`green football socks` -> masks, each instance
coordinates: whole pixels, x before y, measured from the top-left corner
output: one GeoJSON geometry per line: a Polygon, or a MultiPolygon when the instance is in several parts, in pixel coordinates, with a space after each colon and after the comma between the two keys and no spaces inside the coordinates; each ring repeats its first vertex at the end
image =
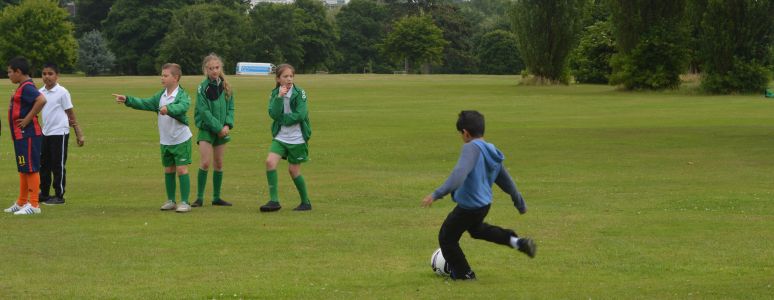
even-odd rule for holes
{"type": "Polygon", "coordinates": [[[302,203],[305,204],[310,204],[310,200],[309,200],[308,196],[304,179],[302,175],[300,175],[293,179],[293,181],[298,191],[301,198],[302,203]]]}
{"type": "Polygon", "coordinates": [[[278,193],[278,180],[277,171],[275,170],[271,170],[266,172],[267,176],[270,196],[270,201],[279,202],[278,193]]]}
{"type": "Polygon", "coordinates": [[[221,188],[223,177],[223,172],[221,171],[217,171],[217,170],[213,172],[213,201],[220,199],[221,188]]]}
{"type": "Polygon", "coordinates": [[[190,178],[189,174],[179,175],[180,187],[181,202],[185,203],[189,203],[190,185],[190,178]]]}
{"type": "Polygon", "coordinates": [[[176,182],[175,174],[174,172],[172,173],[165,173],[165,182],[166,192],[168,200],[175,202],[176,182]]]}
{"type": "Polygon", "coordinates": [[[198,173],[197,182],[197,199],[203,199],[204,197],[204,192],[205,190],[208,173],[208,171],[200,169],[199,169],[198,173]]]}

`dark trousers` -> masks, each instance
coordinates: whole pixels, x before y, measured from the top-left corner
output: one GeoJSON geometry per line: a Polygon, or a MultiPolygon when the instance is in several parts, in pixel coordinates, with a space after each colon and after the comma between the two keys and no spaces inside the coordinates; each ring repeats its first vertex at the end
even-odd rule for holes
{"type": "Polygon", "coordinates": [[[67,151],[69,138],[69,134],[61,135],[43,136],[41,155],[40,184],[40,193],[44,196],[48,196],[50,192],[50,188],[53,186],[55,192],[55,196],[59,197],[63,197],[65,193],[66,177],[66,171],[65,166],[67,158],[67,151]]]}
{"type": "Polygon", "coordinates": [[[505,245],[510,247],[510,236],[516,236],[514,231],[482,222],[487,215],[491,205],[473,210],[464,209],[457,206],[449,213],[441,227],[439,234],[439,243],[444,257],[449,264],[452,271],[456,274],[464,275],[471,270],[463,252],[459,245],[459,240],[464,232],[468,231],[471,237],[475,239],[481,239],[495,243],[505,245]]]}

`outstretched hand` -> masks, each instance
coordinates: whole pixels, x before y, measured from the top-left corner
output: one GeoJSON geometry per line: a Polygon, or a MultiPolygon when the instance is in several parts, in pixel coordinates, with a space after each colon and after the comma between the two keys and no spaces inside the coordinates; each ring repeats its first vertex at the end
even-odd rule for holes
{"type": "Polygon", "coordinates": [[[434,200],[433,199],[432,194],[428,194],[430,195],[425,196],[421,202],[421,206],[424,207],[430,207],[432,204],[434,200]]]}
{"type": "Polygon", "coordinates": [[[126,97],[125,95],[113,94],[111,94],[115,97],[115,101],[118,103],[122,104],[126,102],[126,97]]]}

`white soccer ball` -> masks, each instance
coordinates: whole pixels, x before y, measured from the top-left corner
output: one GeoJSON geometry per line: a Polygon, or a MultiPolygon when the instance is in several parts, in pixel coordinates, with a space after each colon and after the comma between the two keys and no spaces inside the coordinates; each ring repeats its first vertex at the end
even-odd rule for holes
{"type": "Polygon", "coordinates": [[[430,264],[434,272],[439,275],[444,276],[450,276],[450,270],[449,266],[444,257],[440,248],[439,248],[432,254],[430,264]]]}

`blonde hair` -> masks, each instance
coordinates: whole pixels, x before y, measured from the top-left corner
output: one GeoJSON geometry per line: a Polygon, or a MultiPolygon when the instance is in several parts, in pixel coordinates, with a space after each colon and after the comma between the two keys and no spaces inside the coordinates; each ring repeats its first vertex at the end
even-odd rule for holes
{"type": "MultiPolygon", "coordinates": [[[[295,75],[296,72],[293,66],[289,64],[282,64],[278,66],[277,65],[275,72],[275,79],[279,79],[281,75],[285,70],[289,69],[295,75]]],[[[279,82],[277,82],[276,87],[278,87],[280,86],[279,82]]]]}
{"type": "Polygon", "coordinates": [[[207,66],[211,61],[216,60],[221,66],[221,70],[220,74],[218,78],[223,82],[223,86],[229,99],[232,95],[232,90],[230,84],[226,79],[223,70],[223,60],[219,56],[214,53],[211,53],[203,58],[202,69],[204,74],[207,75],[207,66]]]}
{"type": "Polygon", "coordinates": [[[175,63],[167,63],[162,66],[162,70],[170,70],[170,74],[173,76],[176,76],[178,81],[180,81],[182,76],[182,71],[180,65],[179,65],[175,63]]]}

